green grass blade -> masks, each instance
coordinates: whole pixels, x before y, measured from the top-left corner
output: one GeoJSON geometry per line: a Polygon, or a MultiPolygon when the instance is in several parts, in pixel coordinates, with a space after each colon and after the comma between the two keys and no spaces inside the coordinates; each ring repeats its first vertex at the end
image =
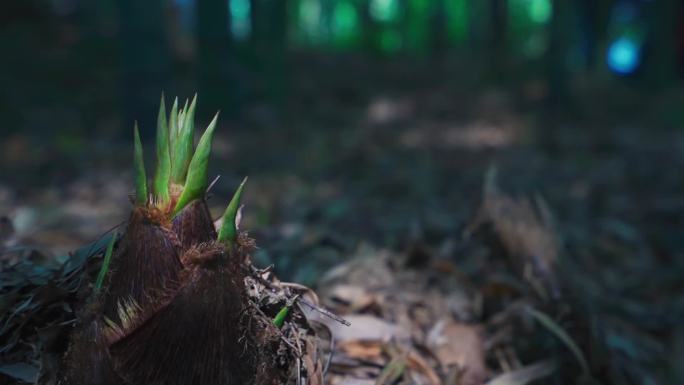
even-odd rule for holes
{"type": "Polygon", "coordinates": [[[237,233],[238,231],[236,223],[236,219],[240,205],[241,198],[244,187],[247,180],[246,176],[237,189],[224,214],[222,220],[223,222],[218,234],[218,241],[230,245],[234,244],[237,238],[237,233]]]}
{"type": "Polygon", "coordinates": [[[157,162],[155,175],[153,183],[154,191],[158,200],[165,204],[170,199],[169,194],[170,169],[171,167],[169,145],[169,128],[167,123],[165,103],[163,93],[162,95],[158,116],[157,124],[156,147],[157,162]]]}
{"type": "Polygon", "coordinates": [[[137,121],[134,126],[134,163],[136,194],[135,202],[139,205],[146,205],[148,197],[147,188],[147,182],[146,178],[143,154],[143,150],[138,128],[137,121]]]}
{"type": "Polygon", "coordinates": [[[591,374],[589,365],[583,353],[579,347],[563,328],[559,325],[550,317],[546,314],[531,307],[525,307],[526,312],[529,314],[558,338],[560,339],[573,354],[575,356],[581,367],[584,375],[590,377],[591,374]]]}
{"type": "Polygon", "coordinates": [[[375,385],[384,385],[397,383],[404,375],[406,370],[407,362],[407,357],[399,355],[393,358],[382,370],[379,376],[375,381],[375,385]]]}
{"type": "Polygon", "coordinates": [[[178,119],[179,127],[177,141],[175,144],[175,155],[172,170],[171,178],[173,182],[180,184],[184,184],[193,154],[194,122],[194,115],[196,104],[196,95],[188,108],[186,101],[186,106],[179,115],[178,119]]]}
{"type": "Polygon", "coordinates": [[[190,202],[203,196],[205,193],[208,183],[208,160],[211,152],[212,140],[218,117],[218,112],[209,125],[200,139],[196,150],[191,160],[188,168],[187,179],[174,211],[174,215],[177,213],[190,202]]]}
{"type": "Polygon", "coordinates": [[[106,275],[108,271],[112,256],[113,252],[114,245],[119,235],[115,232],[112,236],[107,246],[104,257],[102,265],[95,282],[95,292],[99,292],[101,289],[106,275]]]}
{"type": "Polygon", "coordinates": [[[175,144],[177,140],[178,122],[178,98],[176,97],[172,106],[169,116],[168,122],[169,142],[169,150],[171,162],[172,162],[175,156],[174,152],[175,144]]]}

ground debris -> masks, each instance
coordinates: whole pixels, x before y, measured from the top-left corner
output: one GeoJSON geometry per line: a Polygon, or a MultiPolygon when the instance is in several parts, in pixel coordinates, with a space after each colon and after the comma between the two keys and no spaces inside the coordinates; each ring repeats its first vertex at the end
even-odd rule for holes
{"type": "Polygon", "coordinates": [[[464,319],[473,319],[475,314],[468,314],[472,306],[451,307],[447,305],[450,296],[458,296],[465,288],[452,287],[452,293],[436,291],[430,284],[430,274],[424,271],[406,269],[393,263],[401,258],[385,250],[375,250],[375,257],[368,259],[368,254],[374,252],[368,247],[362,247],[356,257],[332,270],[322,278],[319,292],[322,303],[352,323],[349,328],[309,312],[308,317],[328,326],[336,340],[330,371],[326,378],[329,384],[373,383],[378,384],[448,384],[447,379],[456,371],[460,384],[482,384],[488,376],[488,370],[485,363],[484,334],[480,326],[458,321],[464,319]]]}

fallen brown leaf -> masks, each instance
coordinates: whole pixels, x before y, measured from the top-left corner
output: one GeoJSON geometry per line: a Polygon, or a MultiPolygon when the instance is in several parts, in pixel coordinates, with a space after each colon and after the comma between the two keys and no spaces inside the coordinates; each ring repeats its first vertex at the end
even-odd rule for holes
{"type": "Polygon", "coordinates": [[[429,380],[432,385],[441,385],[442,382],[438,376],[432,368],[422,357],[415,352],[411,351],[408,356],[408,364],[411,369],[421,373],[429,380]]]}
{"type": "Polygon", "coordinates": [[[458,366],[461,372],[460,383],[464,385],[471,385],[482,384],[488,375],[485,363],[485,355],[484,342],[482,336],[482,328],[478,325],[472,325],[457,323],[450,319],[442,319],[435,324],[428,334],[427,345],[445,369],[454,365],[458,366]]]}
{"type": "Polygon", "coordinates": [[[362,359],[367,360],[379,357],[383,354],[383,342],[379,341],[371,341],[353,340],[351,341],[347,341],[339,344],[338,349],[346,354],[350,358],[362,359]]]}

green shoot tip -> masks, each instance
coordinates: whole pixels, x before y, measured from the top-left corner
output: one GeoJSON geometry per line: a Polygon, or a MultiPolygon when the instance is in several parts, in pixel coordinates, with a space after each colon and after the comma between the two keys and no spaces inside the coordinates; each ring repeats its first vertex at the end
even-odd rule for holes
{"type": "Polygon", "coordinates": [[[234,244],[237,238],[238,229],[238,225],[236,222],[240,205],[242,193],[248,178],[245,177],[235,192],[233,197],[228,205],[222,218],[223,222],[218,234],[218,241],[230,245],[234,244]]]}
{"type": "Polygon", "coordinates": [[[174,216],[192,201],[200,198],[205,194],[208,183],[208,162],[211,151],[213,136],[217,123],[218,113],[208,126],[200,139],[194,154],[188,166],[187,179],[182,192],[174,209],[174,216]]]}
{"type": "Polygon", "coordinates": [[[147,192],[147,182],[146,178],[143,154],[143,149],[139,133],[137,121],[134,126],[134,161],[135,183],[136,190],[135,193],[135,201],[137,205],[146,205],[148,197],[147,192]]]}

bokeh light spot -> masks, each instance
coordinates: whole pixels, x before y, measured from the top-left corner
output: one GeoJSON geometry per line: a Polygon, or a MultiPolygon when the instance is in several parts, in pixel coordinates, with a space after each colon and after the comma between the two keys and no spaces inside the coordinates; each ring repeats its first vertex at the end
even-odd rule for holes
{"type": "Polygon", "coordinates": [[[530,0],[529,5],[529,16],[532,21],[539,24],[545,24],[549,22],[551,18],[552,14],[552,5],[550,0],[530,0]]]}
{"type": "Polygon", "coordinates": [[[399,6],[398,0],[371,0],[370,7],[370,15],[375,19],[382,22],[391,22],[397,19],[400,11],[399,6]]]}
{"type": "Polygon", "coordinates": [[[332,27],[333,33],[337,38],[342,40],[349,39],[353,36],[358,27],[358,17],[355,7],[349,2],[347,1],[337,2],[333,12],[333,20],[332,27]]]}
{"type": "Polygon", "coordinates": [[[229,4],[231,21],[231,32],[236,39],[241,40],[248,38],[251,32],[251,5],[249,0],[230,0],[229,4]]]}
{"type": "Polygon", "coordinates": [[[318,0],[303,0],[299,3],[298,16],[300,29],[309,40],[315,42],[321,39],[321,35],[320,31],[321,25],[321,6],[318,0]]]}
{"type": "Polygon", "coordinates": [[[626,37],[621,37],[611,43],[608,49],[607,56],[607,63],[610,69],[618,74],[625,75],[633,73],[638,67],[640,63],[640,55],[639,48],[635,41],[626,37]]]}

